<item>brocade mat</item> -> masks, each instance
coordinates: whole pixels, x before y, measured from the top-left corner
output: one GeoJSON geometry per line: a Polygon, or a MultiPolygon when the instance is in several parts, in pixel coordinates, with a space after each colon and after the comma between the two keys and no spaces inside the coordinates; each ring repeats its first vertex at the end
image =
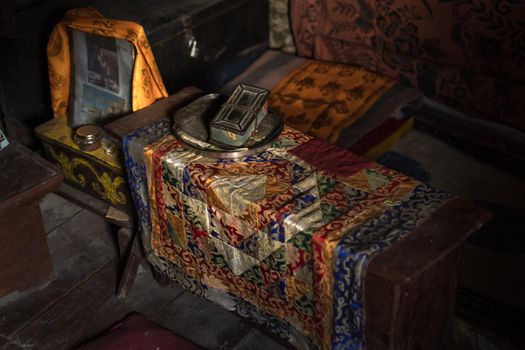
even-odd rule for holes
{"type": "Polygon", "coordinates": [[[313,138],[286,126],[279,138],[264,151],[237,161],[211,159],[186,151],[170,132],[171,119],[165,119],[146,128],[138,130],[124,138],[124,152],[129,181],[139,218],[141,235],[148,259],[156,268],[188,290],[267,327],[299,349],[364,349],[365,314],[363,286],[368,263],[370,259],[413,231],[452,196],[324,141],[313,138]]]}

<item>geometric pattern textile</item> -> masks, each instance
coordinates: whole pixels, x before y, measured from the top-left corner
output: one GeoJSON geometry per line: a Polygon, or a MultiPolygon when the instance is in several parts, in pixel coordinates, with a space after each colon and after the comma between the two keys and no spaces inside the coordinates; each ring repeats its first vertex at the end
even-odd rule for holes
{"type": "Polygon", "coordinates": [[[278,139],[262,152],[236,161],[206,158],[189,151],[168,131],[170,120],[166,119],[143,129],[138,130],[124,138],[124,151],[130,184],[138,213],[142,237],[149,261],[157,268],[189,290],[264,325],[300,349],[364,349],[364,324],[365,318],[363,286],[367,265],[370,259],[413,231],[452,196],[335,146],[313,138],[286,126],[278,139]]]}

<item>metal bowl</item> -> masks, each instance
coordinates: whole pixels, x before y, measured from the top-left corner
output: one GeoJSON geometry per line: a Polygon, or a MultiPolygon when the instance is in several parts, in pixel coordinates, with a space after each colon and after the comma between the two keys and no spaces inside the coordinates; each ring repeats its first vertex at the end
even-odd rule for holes
{"type": "Polygon", "coordinates": [[[274,111],[270,110],[257,129],[248,140],[244,146],[240,148],[231,148],[223,145],[213,144],[209,142],[209,125],[211,120],[222,104],[226,100],[225,96],[217,94],[208,94],[196,100],[187,106],[174,113],[173,117],[173,133],[181,142],[185,148],[201,155],[212,158],[229,159],[237,159],[249,156],[262,151],[267,148],[269,144],[276,140],[283,128],[284,124],[282,118],[274,111]]]}

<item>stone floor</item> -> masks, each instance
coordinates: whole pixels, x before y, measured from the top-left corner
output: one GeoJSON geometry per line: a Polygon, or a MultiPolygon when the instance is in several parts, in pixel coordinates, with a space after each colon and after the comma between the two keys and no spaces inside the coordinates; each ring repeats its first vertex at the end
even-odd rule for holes
{"type": "MultiPolygon", "coordinates": [[[[132,291],[126,298],[115,298],[116,280],[119,271],[117,250],[111,226],[98,216],[77,206],[51,193],[41,203],[49,246],[55,269],[55,279],[34,290],[14,293],[0,299],[0,350],[39,349],[70,349],[97,335],[128,314],[136,312],[208,349],[262,350],[271,349],[286,349],[285,345],[266,335],[242,319],[207,301],[189,294],[176,287],[158,285],[146,264],[141,266],[132,291]]],[[[472,157],[424,132],[413,130],[394,147],[394,151],[420,162],[431,175],[430,184],[470,199],[497,203],[514,208],[524,208],[525,182],[517,176],[472,157]]],[[[525,292],[523,286],[515,284],[516,276],[523,276],[524,254],[505,255],[468,243],[461,273],[460,284],[471,289],[482,291],[485,296],[500,303],[525,310],[523,296],[525,292]]],[[[487,350],[518,349],[522,339],[516,339],[514,333],[506,333],[488,323],[474,324],[458,318],[455,326],[456,349],[472,349],[487,350]]]]}
{"type": "Polygon", "coordinates": [[[431,175],[430,185],[471,200],[478,200],[499,203],[511,207],[525,209],[525,182],[523,177],[490,164],[470,155],[430,134],[414,128],[390,150],[398,152],[420,163],[431,175]]]}

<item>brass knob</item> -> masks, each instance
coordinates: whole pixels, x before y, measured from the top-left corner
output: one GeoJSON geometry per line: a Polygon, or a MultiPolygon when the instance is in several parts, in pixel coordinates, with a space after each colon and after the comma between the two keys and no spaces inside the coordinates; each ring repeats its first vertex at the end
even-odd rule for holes
{"type": "Polygon", "coordinates": [[[74,136],[74,140],[82,151],[93,151],[97,149],[101,146],[102,133],[102,129],[98,126],[94,125],[85,125],[76,129],[74,136]]]}

